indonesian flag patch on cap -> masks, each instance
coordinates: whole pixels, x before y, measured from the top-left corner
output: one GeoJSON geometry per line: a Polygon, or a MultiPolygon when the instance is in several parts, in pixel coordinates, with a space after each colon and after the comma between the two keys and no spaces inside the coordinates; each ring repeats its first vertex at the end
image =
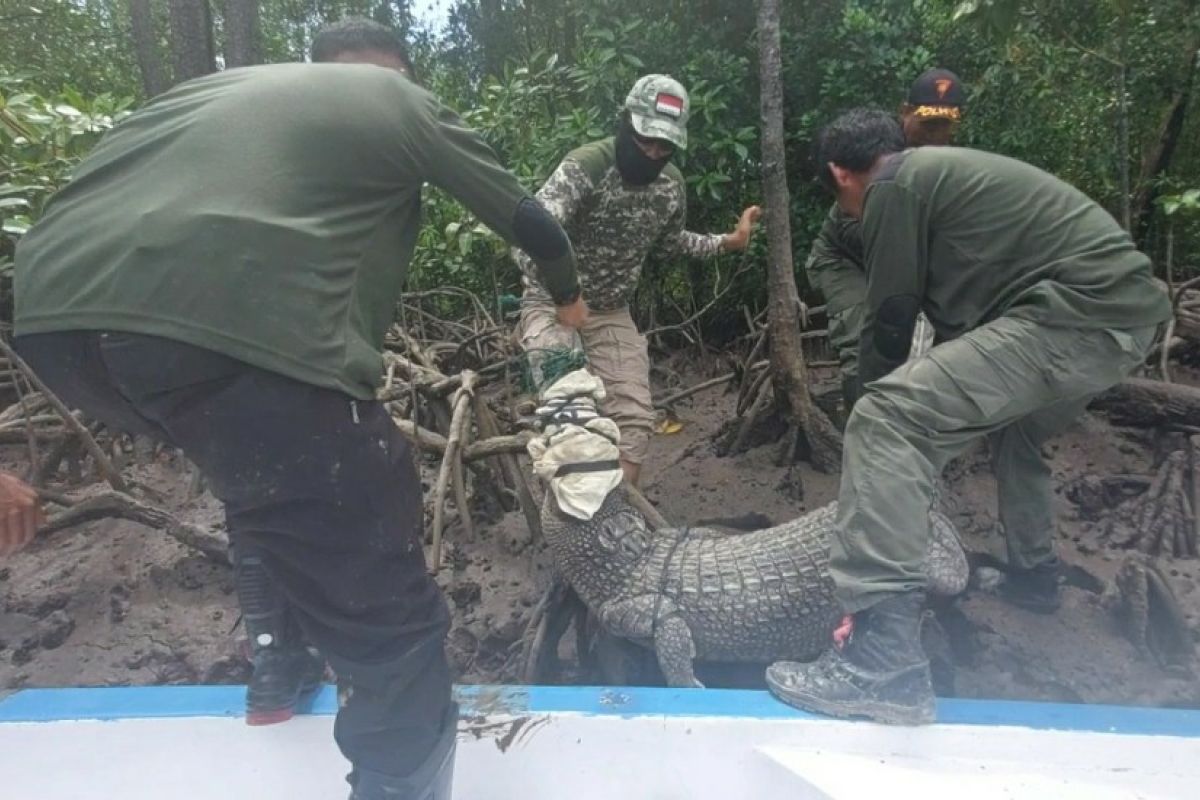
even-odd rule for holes
{"type": "Polygon", "coordinates": [[[683,99],[673,95],[665,93],[657,93],[655,109],[658,113],[677,118],[681,117],[683,109],[683,99]]]}

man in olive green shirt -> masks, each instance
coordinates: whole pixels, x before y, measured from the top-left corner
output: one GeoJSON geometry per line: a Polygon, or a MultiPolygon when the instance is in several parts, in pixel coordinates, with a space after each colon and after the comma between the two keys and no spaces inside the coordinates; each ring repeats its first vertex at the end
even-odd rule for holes
{"type": "Polygon", "coordinates": [[[1092,397],[1123,379],[1143,362],[1160,326],[1171,314],[1166,294],[1154,282],[1150,262],[1109,214],[1087,196],[1053,176],[1017,160],[965,148],[909,148],[895,119],[883,112],[859,109],[841,116],[820,133],[816,147],[818,172],[845,211],[862,221],[868,294],[858,360],[863,393],[847,422],[838,516],[830,564],[839,598],[853,619],[849,643],[812,664],[779,663],[768,670],[769,687],[786,701],[809,711],[905,724],[933,722],[934,706],[928,663],[918,638],[925,583],[922,567],[934,481],[947,463],[984,435],[990,438],[1001,504],[1023,528],[1005,531],[1011,547],[1033,561],[1010,566],[1010,578],[1052,608],[1057,602],[1050,475],[1039,448],[1080,414],[1092,397]],[[915,318],[923,310],[941,342],[921,358],[907,361],[915,318]]]}
{"type": "MultiPolygon", "coordinates": [[[[837,355],[841,368],[844,409],[848,415],[858,396],[858,370],[857,355],[866,291],[866,278],[863,266],[863,246],[860,222],[834,203],[812,245],[805,269],[810,284],[822,294],[825,301],[829,340],[837,355]]],[[[965,103],[965,92],[959,78],[951,71],[939,68],[927,70],[912,83],[906,101],[900,108],[900,121],[909,147],[951,145],[961,119],[965,103]]]]}
{"type": "MultiPolygon", "coordinates": [[[[115,127],[85,160],[16,250],[15,278],[17,348],[63,400],[118,429],[147,434],[177,446],[199,467],[225,508],[239,586],[277,587],[293,617],[350,690],[335,724],[336,741],[352,764],[353,799],[445,800],[450,794],[457,718],[443,646],[449,611],[424,562],[421,488],[409,447],[374,394],[383,373],[381,352],[416,241],[422,185],[427,181],[449,191],[506,241],[530,253],[563,324],[576,327],[586,320],[569,241],[559,225],[498,162],[490,148],[434,97],[406,78],[409,66],[400,39],[377,24],[358,23],[329,30],[313,50],[315,62],[231,69],[178,85],[115,127]]],[[[271,604],[239,591],[252,641],[272,651],[271,604]]],[[[305,660],[308,655],[280,648],[277,658],[305,660]]]]}

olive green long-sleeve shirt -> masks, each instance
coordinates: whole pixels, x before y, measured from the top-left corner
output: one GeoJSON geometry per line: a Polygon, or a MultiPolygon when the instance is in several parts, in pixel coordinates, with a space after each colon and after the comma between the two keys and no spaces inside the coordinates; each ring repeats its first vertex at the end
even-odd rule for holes
{"type": "Polygon", "coordinates": [[[1153,281],[1150,259],[1136,248],[1131,238],[1102,207],[1075,188],[1045,172],[1018,160],[967,148],[919,148],[892,155],[878,170],[865,196],[862,226],[868,287],[859,358],[860,379],[863,386],[898,367],[907,357],[915,317],[922,309],[934,327],[939,341],[949,340],[1003,315],[1032,320],[1051,327],[1124,329],[1155,325],[1168,319],[1171,312],[1165,292],[1153,281]]]}
{"type": "MultiPolygon", "coordinates": [[[[422,184],[442,186],[510,244],[520,244],[513,228],[516,208],[529,194],[499,163],[488,145],[433,96],[391,69],[361,64],[282,64],[228,70],[187,82],[158,97],[113,129],[79,166],[72,181],[50,201],[44,215],[18,245],[15,269],[17,335],[79,329],[110,329],[165,337],[204,347],[311,384],[337,389],[363,399],[372,397],[382,371],[381,349],[418,236],[422,184]]],[[[555,299],[570,297],[578,287],[572,250],[557,259],[538,261],[541,278],[555,299]]]]}
{"type": "Polygon", "coordinates": [[[846,214],[835,203],[828,213],[812,245],[805,267],[810,284],[821,292],[825,300],[828,316],[833,317],[862,304],[865,296],[865,275],[863,271],[863,246],[860,222],[846,214]]]}

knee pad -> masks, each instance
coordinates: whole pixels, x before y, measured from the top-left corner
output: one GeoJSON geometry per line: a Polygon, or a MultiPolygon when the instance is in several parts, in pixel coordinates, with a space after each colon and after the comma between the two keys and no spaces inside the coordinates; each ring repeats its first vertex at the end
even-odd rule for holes
{"type": "Polygon", "coordinates": [[[888,361],[902,361],[906,359],[910,349],[916,318],[920,310],[920,299],[915,295],[896,295],[885,300],[876,313],[874,332],[874,344],[878,352],[888,361]]]}

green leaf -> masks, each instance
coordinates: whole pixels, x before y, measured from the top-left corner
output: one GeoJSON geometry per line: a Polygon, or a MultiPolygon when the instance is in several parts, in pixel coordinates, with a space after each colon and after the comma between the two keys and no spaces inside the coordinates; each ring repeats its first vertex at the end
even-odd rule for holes
{"type": "Polygon", "coordinates": [[[957,5],[951,17],[951,22],[956,22],[965,17],[973,15],[977,13],[980,5],[979,0],[965,0],[957,5]]]}
{"type": "Polygon", "coordinates": [[[32,225],[27,218],[20,217],[10,219],[6,219],[0,228],[0,232],[12,235],[24,235],[32,225]]]}
{"type": "Polygon", "coordinates": [[[8,197],[4,198],[0,198],[0,210],[21,207],[29,207],[29,203],[26,199],[18,197],[8,197]]]}

